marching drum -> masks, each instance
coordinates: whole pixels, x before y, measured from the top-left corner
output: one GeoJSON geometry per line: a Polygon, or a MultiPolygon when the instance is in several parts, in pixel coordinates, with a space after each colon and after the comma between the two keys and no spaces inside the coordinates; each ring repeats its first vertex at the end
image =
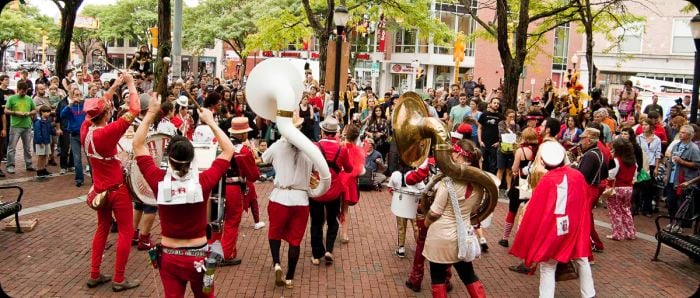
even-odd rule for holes
{"type": "MultiPolygon", "coordinates": [[[[132,158],[127,164],[125,169],[127,171],[125,179],[127,187],[134,202],[137,202],[152,206],[157,206],[156,196],[152,191],[143,176],[137,164],[133,159],[133,153],[132,158]]],[[[154,159],[155,164],[162,167],[166,151],[167,146],[171,138],[169,135],[163,134],[152,134],[146,140],[146,145],[151,155],[154,159]]],[[[166,163],[167,168],[167,160],[166,163]]]]}
{"type": "Polygon", "coordinates": [[[419,202],[420,196],[420,192],[416,191],[412,191],[403,189],[394,189],[393,191],[391,209],[392,213],[397,216],[403,218],[412,219],[416,218],[417,211],[417,207],[419,202]]]}

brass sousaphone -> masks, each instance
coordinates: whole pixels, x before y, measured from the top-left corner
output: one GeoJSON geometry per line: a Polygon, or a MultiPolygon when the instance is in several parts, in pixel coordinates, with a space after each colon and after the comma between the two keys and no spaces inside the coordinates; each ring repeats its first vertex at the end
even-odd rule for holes
{"type": "MultiPolygon", "coordinates": [[[[487,195],[483,197],[471,215],[471,224],[476,224],[486,219],[494,210],[497,204],[498,194],[497,188],[492,178],[479,168],[455,163],[452,159],[452,146],[449,140],[447,129],[439,119],[428,116],[428,111],[419,95],[413,92],[406,92],[400,98],[393,114],[392,124],[394,128],[394,138],[401,158],[404,163],[413,167],[419,166],[428,156],[431,144],[437,166],[442,172],[431,179],[429,186],[432,186],[445,176],[464,182],[468,182],[483,187],[487,195]]],[[[421,199],[421,206],[425,215],[430,206],[434,197],[430,196],[431,188],[426,187],[421,199]]]]}

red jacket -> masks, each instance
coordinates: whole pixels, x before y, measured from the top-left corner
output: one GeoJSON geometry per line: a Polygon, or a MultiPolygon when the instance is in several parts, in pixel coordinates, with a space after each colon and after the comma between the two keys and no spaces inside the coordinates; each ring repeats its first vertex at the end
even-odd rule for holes
{"type": "Polygon", "coordinates": [[[251,200],[257,200],[257,195],[254,183],[260,176],[259,168],[257,166],[252,152],[246,145],[242,145],[241,149],[234,154],[233,159],[238,167],[238,176],[246,178],[246,187],[248,191],[246,196],[243,199],[243,203],[244,211],[248,209],[251,200]]]}
{"type": "Polygon", "coordinates": [[[321,150],[330,168],[331,176],[331,185],[329,190],[323,195],[312,199],[319,202],[326,202],[334,200],[340,197],[345,188],[339,178],[339,172],[352,173],[353,171],[353,166],[350,160],[347,148],[345,147],[341,147],[335,137],[327,137],[316,143],[316,144],[321,150]],[[334,159],[335,161],[336,169],[332,166],[334,159]]]}

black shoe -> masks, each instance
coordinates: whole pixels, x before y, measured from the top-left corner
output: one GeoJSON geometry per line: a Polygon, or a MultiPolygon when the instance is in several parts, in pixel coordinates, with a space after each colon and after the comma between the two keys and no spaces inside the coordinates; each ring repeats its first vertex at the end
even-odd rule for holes
{"type": "Polygon", "coordinates": [[[0,172],[0,177],[6,177],[5,173],[1,171],[0,172]]]}
{"type": "Polygon", "coordinates": [[[507,239],[502,239],[498,241],[498,244],[502,246],[503,247],[507,248],[509,247],[509,243],[507,239]]]}
{"type": "Polygon", "coordinates": [[[221,261],[219,265],[223,267],[224,266],[232,266],[239,265],[242,263],[242,259],[240,258],[235,258],[231,259],[226,259],[222,261],[221,261]]]}
{"type": "Polygon", "coordinates": [[[56,164],[55,160],[50,160],[48,163],[48,165],[53,166],[57,166],[57,162],[56,164]]]}
{"type": "Polygon", "coordinates": [[[76,184],[76,187],[81,187],[83,184],[83,182],[76,182],[75,186],[76,184]]]}
{"type": "Polygon", "coordinates": [[[405,286],[415,292],[420,292],[421,290],[421,285],[416,285],[407,280],[405,283],[405,286]]]}

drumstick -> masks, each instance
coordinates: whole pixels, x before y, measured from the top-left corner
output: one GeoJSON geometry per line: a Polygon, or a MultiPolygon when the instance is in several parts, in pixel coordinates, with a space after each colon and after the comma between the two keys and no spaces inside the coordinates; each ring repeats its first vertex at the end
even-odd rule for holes
{"type": "Polygon", "coordinates": [[[98,57],[109,66],[115,69],[120,73],[124,73],[125,72],[120,70],[120,69],[109,62],[104,58],[102,57],[98,57]]]}
{"type": "Polygon", "coordinates": [[[202,110],[201,106],[197,103],[197,101],[193,99],[188,96],[187,96],[188,98],[194,105],[199,111],[203,111],[202,110]]]}

